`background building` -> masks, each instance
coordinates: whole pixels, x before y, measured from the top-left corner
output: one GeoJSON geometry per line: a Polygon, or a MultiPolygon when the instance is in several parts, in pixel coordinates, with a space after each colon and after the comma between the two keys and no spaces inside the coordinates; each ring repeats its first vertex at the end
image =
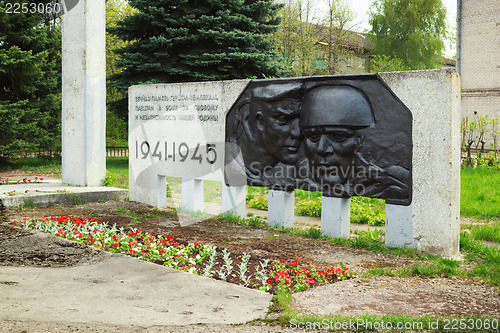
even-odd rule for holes
{"type": "Polygon", "coordinates": [[[500,0],[458,0],[458,27],[459,31],[458,50],[458,69],[461,75],[462,95],[462,116],[487,115],[491,118],[500,116],[500,0]]]}

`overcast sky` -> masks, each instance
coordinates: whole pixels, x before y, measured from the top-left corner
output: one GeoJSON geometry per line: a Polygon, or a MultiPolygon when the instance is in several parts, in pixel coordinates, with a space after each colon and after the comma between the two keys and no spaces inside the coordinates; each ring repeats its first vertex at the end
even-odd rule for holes
{"type": "MultiPolygon", "coordinates": [[[[346,0],[349,4],[351,8],[356,12],[357,18],[355,22],[353,22],[357,24],[356,29],[361,32],[366,30],[370,30],[371,27],[368,22],[368,12],[370,5],[374,0],[346,0]]],[[[442,0],[447,10],[447,16],[448,26],[452,29],[456,29],[457,0],[442,0]]],[[[455,50],[454,46],[449,45],[447,46],[446,55],[448,56],[452,56],[455,54],[455,50]]],[[[316,2],[318,7],[321,8],[321,7],[326,8],[326,0],[312,0],[316,2]]]]}

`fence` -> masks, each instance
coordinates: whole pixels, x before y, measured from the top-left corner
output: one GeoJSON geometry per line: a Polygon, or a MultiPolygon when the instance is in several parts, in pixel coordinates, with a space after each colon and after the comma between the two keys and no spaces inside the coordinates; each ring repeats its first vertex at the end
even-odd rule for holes
{"type": "Polygon", "coordinates": [[[128,146],[124,146],[122,147],[106,147],[106,157],[128,157],[129,155],[129,151],[128,146]]]}
{"type": "MultiPolygon", "coordinates": [[[[19,152],[13,156],[12,154],[8,156],[0,152],[0,157],[19,158],[24,158],[47,157],[61,157],[61,150],[53,150],[39,149],[35,151],[27,151],[19,152]]],[[[127,146],[106,146],[106,157],[128,157],[129,151],[127,146]]]]}

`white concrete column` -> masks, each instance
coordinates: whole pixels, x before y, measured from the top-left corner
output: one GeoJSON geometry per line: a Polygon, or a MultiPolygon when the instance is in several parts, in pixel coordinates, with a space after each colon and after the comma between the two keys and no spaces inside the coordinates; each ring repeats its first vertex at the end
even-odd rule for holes
{"type": "Polygon", "coordinates": [[[287,191],[273,190],[269,189],[268,194],[268,224],[272,226],[291,228],[294,226],[294,192],[293,190],[289,192],[287,191]]]}
{"type": "Polygon", "coordinates": [[[227,186],[223,180],[222,185],[222,213],[228,213],[239,216],[245,219],[246,215],[246,202],[247,186],[227,186]]]}
{"type": "Polygon", "coordinates": [[[400,247],[404,247],[413,246],[414,242],[413,235],[413,205],[405,206],[386,204],[385,207],[385,243],[387,246],[400,247]]]}
{"type": "Polygon", "coordinates": [[[100,186],[106,175],[105,129],[106,101],[105,34],[105,1],[99,0],[79,0],[76,6],[62,16],[62,178],[65,183],[82,186],[100,186]]]}
{"type": "Polygon", "coordinates": [[[156,190],[156,200],[154,206],[159,208],[163,208],[167,206],[166,180],[166,176],[162,175],[156,175],[155,178],[156,181],[154,185],[151,189],[152,190],[156,190]]]}
{"type": "Polygon", "coordinates": [[[339,237],[348,238],[350,235],[350,198],[339,198],[322,196],[321,221],[321,230],[324,235],[331,237],[339,237]]]}
{"type": "Polygon", "coordinates": [[[188,211],[203,211],[204,207],[204,202],[203,179],[190,179],[182,178],[182,207],[188,211]]]}

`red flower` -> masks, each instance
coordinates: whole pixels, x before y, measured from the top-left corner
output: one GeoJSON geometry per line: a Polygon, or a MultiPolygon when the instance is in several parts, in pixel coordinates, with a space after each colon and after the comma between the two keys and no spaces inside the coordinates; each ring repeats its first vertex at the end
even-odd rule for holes
{"type": "Polygon", "coordinates": [[[113,245],[115,248],[119,246],[119,244],[118,243],[114,243],[113,245]]]}
{"type": "Polygon", "coordinates": [[[312,284],[316,284],[316,282],[314,278],[315,277],[306,277],[305,280],[306,283],[312,284]]]}
{"type": "Polygon", "coordinates": [[[272,280],[270,278],[267,283],[268,284],[272,284],[272,280]]]}
{"type": "Polygon", "coordinates": [[[285,260],[280,260],[280,263],[283,263],[281,264],[285,263],[285,260]]]}
{"type": "Polygon", "coordinates": [[[15,220],[11,223],[13,223],[13,225],[17,225],[17,221],[15,220]]]}
{"type": "Polygon", "coordinates": [[[113,235],[112,239],[114,240],[118,240],[120,238],[118,236],[114,235],[113,235]]]}
{"type": "Polygon", "coordinates": [[[173,235],[169,235],[168,238],[169,240],[173,239],[174,236],[173,235]]]}
{"type": "Polygon", "coordinates": [[[291,261],[291,265],[295,267],[298,266],[298,261],[296,260],[292,262],[291,261]]]}

